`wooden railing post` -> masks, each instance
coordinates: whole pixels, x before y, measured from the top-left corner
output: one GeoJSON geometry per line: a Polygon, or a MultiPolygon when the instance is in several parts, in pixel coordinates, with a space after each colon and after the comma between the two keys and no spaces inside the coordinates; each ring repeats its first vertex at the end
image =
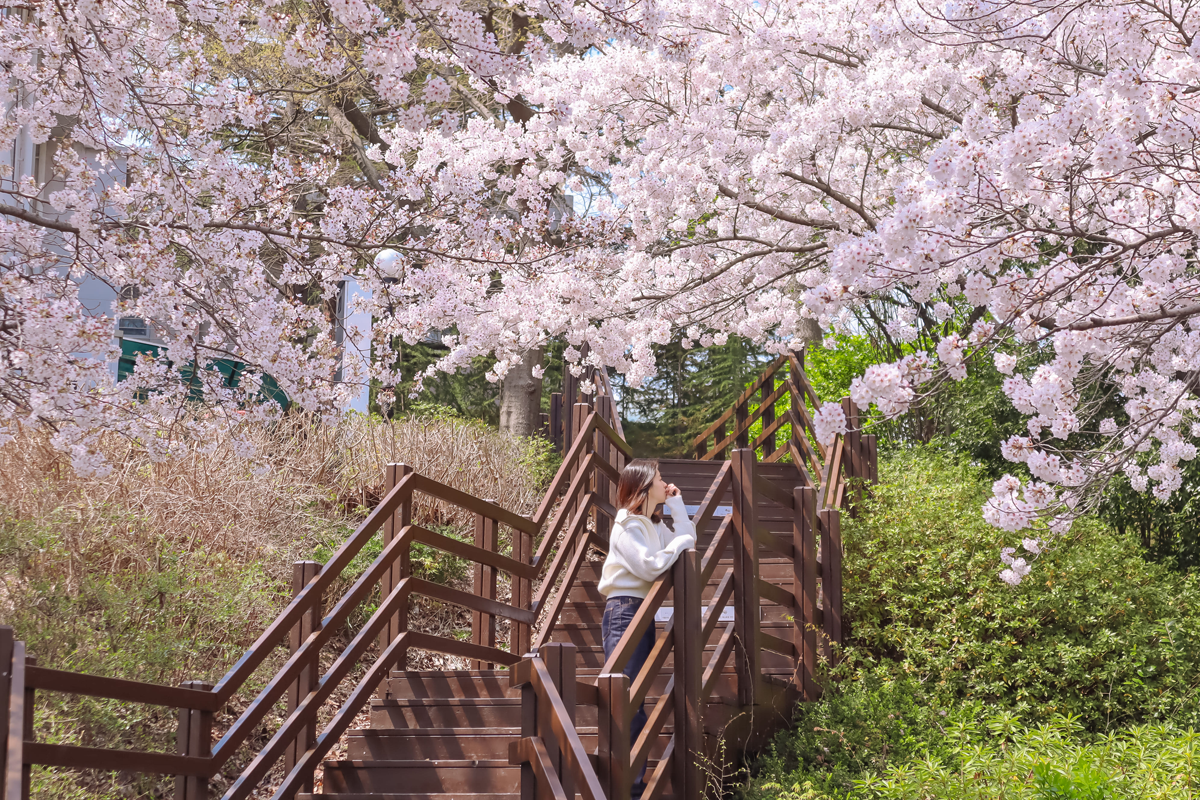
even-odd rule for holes
{"type": "MultiPolygon", "coordinates": [[[[573,730],[576,717],[576,648],[575,644],[555,642],[543,646],[538,654],[544,662],[556,689],[566,708],[573,730]]],[[[553,724],[550,719],[552,712],[548,704],[538,704],[538,733],[543,739],[564,791],[568,799],[575,796],[573,778],[563,751],[569,743],[559,741],[553,732],[553,724]]]]}
{"type": "Polygon", "coordinates": [[[743,402],[736,405],[734,419],[735,441],[734,446],[737,448],[745,448],[749,446],[748,426],[747,422],[749,415],[748,406],[748,402],[743,402]]]}
{"type": "MultiPolygon", "coordinates": [[[[535,687],[532,681],[528,681],[521,686],[521,737],[527,739],[538,735],[539,704],[535,687]]],[[[537,789],[536,774],[532,764],[527,761],[522,761],[521,765],[520,792],[521,800],[536,800],[538,795],[537,789]]],[[[537,654],[527,653],[525,658],[535,658],[537,654]]]]}
{"type": "MultiPolygon", "coordinates": [[[[615,505],[615,486],[609,477],[598,471],[596,477],[596,490],[597,496],[611,504],[615,505]]],[[[615,449],[607,436],[597,433],[595,443],[595,449],[598,456],[607,463],[612,464],[612,453],[615,449]]],[[[611,396],[597,396],[596,401],[596,411],[611,425],[615,410],[611,396]]],[[[595,518],[597,535],[604,541],[608,541],[610,529],[610,522],[609,518],[597,512],[595,518]]]]}
{"type": "Polygon", "coordinates": [[[733,453],[731,468],[733,550],[735,629],[741,648],[737,661],[739,703],[744,706],[753,704],[757,695],[756,689],[759,678],[758,649],[759,609],[757,581],[759,570],[756,531],[757,526],[754,489],[755,460],[753,450],[736,448],[733,453]]]}
{"type": "Polygon", "coordinates": [[[877,438],[874,434],[864,436],[866,448],[869,470],[868,478],[871,484],[878,484],[878,461],[877,438]]]}
{"type": "Polygon", "coordinates": [[[821,544],[820,553],[821,567],[823,635],[822,642],[824,655],[831,662],[835,656],[832,644],[843,644],[842,547],[840,528],[840,512],[836,509],[826,509],[818,513],[821,530],[821,544]]]}
{"type": "MultiPolygon", "coordinates": [[[[571,411],[573,438],[565,443],[565,449],[569,450],[573,443],[575,438],[582,429],[588,416],[591,412],[591,407],[583,403],[577,403],[572,406],[571,411]]],[[[594,448],[594,441],[588,441],[578,461],[572,469],[572,481],[582,468],[582,462],[594,448]]],[[[573,500],[568,509],[568,519],[572,519],[577,511],[579,505],[573,500]]]]}
{"type": "Polygon", "coordinates": [[[568,365],[564,363],[563,368],[562,406],[563,430],[563,438],[562,451],[565,455],[570,448],[578,431],[578,427],[574,427],[574,417],[573,410],[578,400],[578,380],[571,372],[568,365]]]}
{"type": "MultiPolygon", "coordinates": [[[[388,597],[400,581],[411,574],[411,565],[409,555],[406,549],[381,578],[380,599],[388,597]]],[[[405,500],[397,509],[395,513],[385,521],[383,532],[383,545],[385,549],[411,522],[411,498],[405,500]]],[[[408,630],[407,602],[403,609],[398,611],[384,626],[379,636],[379,646],[381,651],[403,632],[408,630]]],[[[406,476],[414,471],[412,467],[401,463],[388,463],[385,469],[385,496],[406,476]]],[[[396,665],[396,669],[402,670],[406,668],[407,655],[396,665]]]]}
{"type": "Polygon", "coordinates": [[[721,447],[718,451],[718,447],[726,436],[726,425],[723,423],[718,425],[714,434],[714,443],[712,452],[715,451],[714,460],[723,460],[726,447],[721,447]]]}
{"type": "Polygon", "coordinates": [[[598,719],[598,743],[597,752],[600,777],[605,784],[607,800],[629,800],[631,793],[629,702],[630,682],[628,677],[622,673],[598,675],[597,686],[599,698],[598,719]]]}
{"type": "Polygon", "coordinates": [[[0,798],[8,800],[7,787],[7,775],[8,753],[10,741],[10,728],[12,720],[10,716],[10,694],[12,687],[14,636],[12,626],[0,626],[0,711],[3,715],[3,726],[0,730],[0,774],[5,780],[4,786],[0,786],[0,798]]]}
{"type": "MultiPolygon", "coordinates": [[[[773,402],[768,404],[768,398],[775,392],[775,376],[771,375],[766,380],[761,388],[760,403],[762,412],[761,421],[763,431],[767,430],[775,421],[775,410],[773,402]]],[[[776,450],[775,436],[770,436],[763,444],[763,456],[766,461],[776,450]]]]}
{"type": "MultiPolygon", "coordinates": [[[[513,620],[510,623],[510,639],[509,644],[510,652],[516,654],[528,653],[531,646],[531,625],[513,620]]],[[[533,584],[532,579],[514,575],[511,582],[512,604],[518,608],[527,609],[531,608],[533,597],[533,584]]],[[[530,564],[533,556],[533,537],[527,532],[512,528],[512,557],[523,564],[530,564]]]]}
{"type": "MultiPolygon", "coordinates": [[[[189,709],[184,708],[179,710],[179,721],[177,733],[177,750],[179,755],[203,758],[211,758],[213,712],[205,710],[189,709]]],[[[207,800],[208,788],[208,781],[206,777],[181,775],[176,777],[175,790],[175,800],[207,800]]],[[[212,685],[202,681],[188,681],[181,684],[183,688],[211,691],[212,685]]]]}
{"type": "Polygon", "coordinates": [[[561,454],[565,454],[566,448],[563,438],[563,405],[561,392],[551,393],[549,418],[550,438],[555,450],[561,454]]]}
{"type": "MultiPolygon", "coordinates": [[[[319,668],[318,653],[314,652],[311,659],[302,668],[295,681],[289,686],[287,698],[287,710],[289,715],[296,710],[303,699],[315,689],[319,668]]],[[[289,654],[295,654],[312,633],[320,629],[322,614],[322,599],[318,596],[305,611],[303,617],[289,632],[289,654]]],[[[285,752],[285,774],[289,774],[301,757],[316,741],[316,725],[306,725],[298,733],[294,741],[289,744],[285,752]]],[[[323,565],[314,561],[298,561],[293,563],[292,596],[296,596],[315,578],[320,574],[323,565]]],[[[312,791],[312,778],[311,773],[304,782],[301,791],[308,792],[312,791]]]]}
{"type": "Polygon", "coordinates": [[[3,725],[3,749],[0,754],[3,782],[0,793],[4,800],[29,800],[31,769],[24,761],[23,745],[26,739],[32,739],[35,733],[33,715],[35,697],[34,690],[26,685],[24,668],[35,660],[26,656],[24,642],[15,640],[12,627],[0,627],[0,687],[3,691],[2,701],[4,710],[3,725]]]}
{"type": "MultiPolygon", "coordinates": [[[[496,647],[496,620],[494,615],[472,610],[471,614],[472,618],[472,643],[492,648],[496,647]]],[[[491,600],[496,600],[498,579],[497,570],[493,567],[477,563],[474,566],[474,595],[491,600]]],[[[497,521],[476,513],[475,518],[475,546],[496,553],[496,539],[497,521]]],[[[494,665],[481,661],[474,661],[474,669],[492,669],[494,665]]]]}
{"type": "Polygon", "coordinates": [[[817,493],[814,487],[806,486],[793,489],[794,511],[793,540],[796,555],[793,561],[795,612],[794,648],[800,660],[796,678],[796,685],[805,701],[816,701],[818,691],[815,678],[817,614],[816,592],[817,580],[816,517],[817,493]]]}
{"type": "Polygon", "coordinates": [[[704,794],[699,759],[703,752],[703,705],[701,701],[703,643],[701,639],[701,592],[699,554],[692,549],[681,553],[673,566],[674,608],[675,619],[672,626],[674,667],[674,734],[675,740],[673,772],[674,793],[676,797],[699,800],[704,794]]]}

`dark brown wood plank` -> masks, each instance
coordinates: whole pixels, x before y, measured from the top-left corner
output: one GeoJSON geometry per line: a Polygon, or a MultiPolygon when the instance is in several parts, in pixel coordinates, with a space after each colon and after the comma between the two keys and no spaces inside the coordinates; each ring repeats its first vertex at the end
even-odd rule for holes
{"type": "Polygon", "coordinates": [[[206,777],[211,776],[212,764],[210,759],[151,752],[88,747],[27,741],[24,745],[24,758],[27,763],[44,766],[171,775],[190,775],[206,777]]]}
{"type": "Polygon", "coordinates": [[[220,708],[217,696],[212,692],[98,676],[33,666],[26,667],[26,679],[28,687],[42,690],[113,699],[159,706],[197,709],[214,711],[220,708]]]}

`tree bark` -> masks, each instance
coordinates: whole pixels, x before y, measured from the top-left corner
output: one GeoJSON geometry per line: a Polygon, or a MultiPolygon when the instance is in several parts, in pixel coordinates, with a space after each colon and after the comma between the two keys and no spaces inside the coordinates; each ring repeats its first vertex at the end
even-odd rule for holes
{"type": "Polygon", "coordinates": [[[543,382],[540,377],[535,377],[533,370],[542,364],[543,354],[541,348],[523,353],[521,363],[513,366],[504,377],[501,384],[499,426],[501,431],[520,436],[530,436],[536,434],[540,426],[540,413],[543,382]]]}

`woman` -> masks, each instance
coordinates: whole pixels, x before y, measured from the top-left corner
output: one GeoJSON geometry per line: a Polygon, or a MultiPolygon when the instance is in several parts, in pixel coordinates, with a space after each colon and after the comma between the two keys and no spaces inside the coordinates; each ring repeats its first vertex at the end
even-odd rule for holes
{"type": "MultiPolygon", "coordinates": [[[[654,582],[673,564],[681,552],[693,548],[696,538],[694,526],[688,516],[678,488],[663,481],[656,461],[640,459],[629,462],[620,475],[617,488],[617,512],[598,589],[608,599],[602,619],[602,635],[606,662],[614,651],[654,582]],[[669,529],[654,511],[662,503],[673,520],[669,529]]],[[[634,682],[655,643],[656,629],[653,619],[622,672],[634,682]]],[[[640,705],[631,722],[631,745],[635,743],[648,718],[640,705]]],[[[632,787],[632,797],[640,799],[644,786],[644,763],[632,787]]]]}

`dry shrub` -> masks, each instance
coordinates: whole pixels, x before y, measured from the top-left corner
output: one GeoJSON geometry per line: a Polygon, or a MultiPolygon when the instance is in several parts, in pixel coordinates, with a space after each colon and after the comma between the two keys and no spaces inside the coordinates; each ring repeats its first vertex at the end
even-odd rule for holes
{"type": "MultiPolygon", "coordinates": [[[[22,430],[0,449],[0,624],[10,624],[45,666],[169,684],[191,679],[214,680],[224,673],[287,603],[293,560],[326,557],[344,541],[382,494],[385,463],[402,462],[437,481],[495,500],[516,513],[531,514],[555,465],[546,444],[505,436],[480,424],[456,419],[414,419],[390,422],[353,415],[332,426],[304,416],[291,416],[269,428],[244,426],[199,445],[179,443],[166,461],[154,462],[135,444],[112,435],[101,442],[113,472],[103,477],[79,476],[43,433],[22,430]]],[[[38,693],[39,740],[132,749],[171,750],[174,726],[171,710],[148,707],[131,715],[129,704],[38,693]]],[[[169,779],[108,774],[84,776],[38,771],[35,797],[156,797],[169,790],[169,779]]],[[[410,609],[412,627],[452,636],[470,618],[459,609],[420,599],[410,609]]],[[[418,495],[414,520],[452,535],[469,535],[471,515],[418,495]]],[[[224,730],[285,655],[279,649],[216,721],[224,730]]],[[[463,583],[466,566],[431,550],[421,556],[446,579],[463,583]]],[[[436,654],[414,653],[414,668],[450,665],[436,654]]],[[[347,571],[361,570],[380,549],[375,540],[347,571]]],[[[253,736],[230,765],[242,763],[264,742],[253,736]]],[[[322,719],[342,700],[348,686],[340,688],[322,719]]],[[[274,710],[263,733],[277,726],[281,709],[274,710]]],[[[330,589],[339,597],[349,581],[345,577],[330,589]]],[[[372,609],[364,607],[351,622],[362,623],[372,609]]],[[[336,642],[322,656],[327,662],[339,646],[336,642]]],[[[213,779],[220,790],[232,774],[213,779]]]]}
{"type": "MultiPolygon", "coordinates": [[[[513,438],[470,421],[454,419],[411,419],[393,422],[353,414],[336,425],[324,425],[309,417],[294,415],[271,427],[243,427],[214,441],[179,446],[168,460],[155,463],[136,444],[115,436],[104,439],[101,445],[114,470],[105,477],[81,477],[73,472],[68,459],[51,447],[45,434],[23,430],[0,450],[0,506],[7,519],[57,527],[65,552],[59,553],[66,591],[75,591],[84,569],[117,572],[155,570],[149,559],[167,543],[180,552],[203,550],[242,563],[258,563],[272,578],[287,579],[293,559],[308,557],[315,546],[327,544],[331,530],[340,536],[382,497],[385,464],[403,461],[428,477],[474,494],[486,496],[518,514],[532,514],[552,465],[548,450],[537,442],[513,438]]],[[[413,517],[418,522],[464,529],[473,523],[470,514],[418,495],[413,517]]]]}

